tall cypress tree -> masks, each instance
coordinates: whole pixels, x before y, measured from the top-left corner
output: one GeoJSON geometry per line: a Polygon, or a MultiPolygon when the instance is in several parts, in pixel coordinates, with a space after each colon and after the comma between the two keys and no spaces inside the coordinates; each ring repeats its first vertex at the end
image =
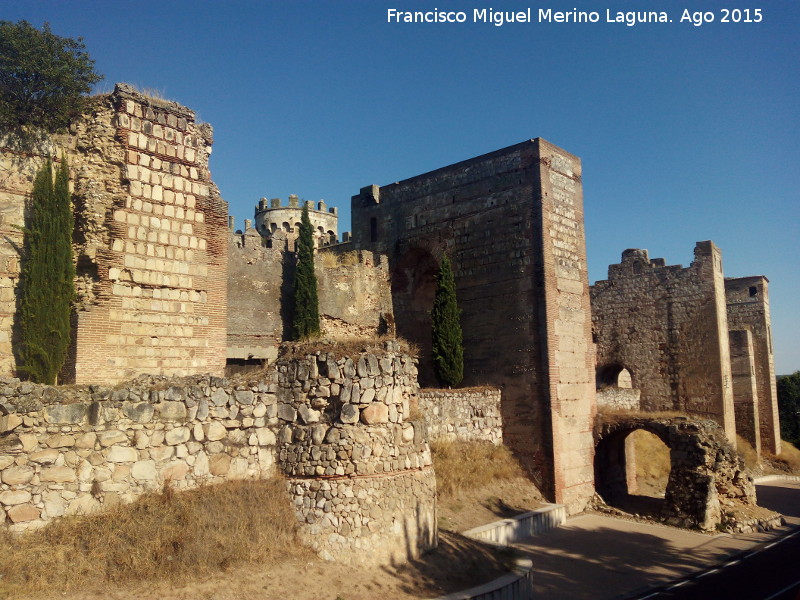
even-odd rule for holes
{"type": "Polygon", "coordinates": [[[73,215],[69,190],[69,170],[64,157],[53,181],[52,164],[49,159],[37,174],[32,194],[28,226],[25,230],[25,257],[20,276],[19,320],[21,333],[20,368],[33,381],[50,384],[55,383],[57,375],[65,361],[70,340],[70,320],[71,306],[74,296],[74,280],[75,270],[72,258],[73,215]]]}
{"type": "Polygon", "coordinates": [[[432,352],[435,375],[442,385],[453,386],[457,385],[463,380],[463,356],[462,333],[460,321],[460,311],[457,302],[454,278],[449,258],[444,255],[437,279],[437,285],[433,308],[431,312],[432,328],[432,352]]]}
{"type": "Polygon", "coordinates": [[[314,244],[313,231],[308,212],[308,207],[303,205],[298,241],[298,247],[297,258],[298,262],[295,276],[294,295],[293,338],[299,340],[314,337],[320,333],[320,325],[318,305],[317,283],[314,268],[314,244]]]}

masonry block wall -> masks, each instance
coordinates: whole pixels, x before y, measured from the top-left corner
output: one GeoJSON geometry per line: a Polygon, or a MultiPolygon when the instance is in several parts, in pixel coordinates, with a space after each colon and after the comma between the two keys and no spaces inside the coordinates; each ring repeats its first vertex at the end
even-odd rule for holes
{"type": "Polygon", "coordinates": [[[221,374],[225,364],[227,245],[227,206],[209,179],[208,160],[213,139],[210,126],[196,124],[193,111],[174,103],[150,99],[121,84],[111,96],[112,125],[118,150],[122,155],[122,194],[112,196],[105,215],[110,243],[98,249],[95,262],[97,271],[96,304],[78,313],[78,333],[75,360],[75,382],[118,381],[140,372],[181,375],[199,372],[221,374]]]}
{"type": "Polygon", "coordinates": [[[389,255],[397,332],[422,347],[421,375],[424,385],[433,384],[428,356],[430,351],[430,312],[435,288],[434,280],[442,255],[449,254],[453,264],[464,334],[466,384],[489,384],[503,388],[504,439],[532,472],[538,473],[544,493],[578,511],[593,494],[591,427],[594,414],[594,357],[590,334],[590,317],[583,222],[581,160],[543,140],[535,139],[384,187],[369,186],[352,199],[353,245],[389,255]]]}
{"type": "Polygon", "coordinates": [[[748,330],[731,330],[729,335],[736,429],[737,433],[749,442],[757,453],[761,453],[761,445],[759,419],[757,381],[756,383],[752,333],[748,330]]]}
{"type": "MultiPolygon", "coordinates": [[[[279,342],[291,338],[295,254],[289,250],[295,240],[279,229],[265,242],[255,228],[249,227],[242,233],[232,233],[229,237],[228,313],[227,356],[233,359],[275,359],[279,342]]],[[[324,336],[331,339],[367,337],[393,332],[393,312],[390,288],[388,258],[368,251],[348,250],[349,244],[318,252],[315,256],[315,271],[317,279],[320,318],[324,336]]]]}
{"type": "MultiPolygon", "coordinates": [[[[71,134],[54,138],[52,155],[60,157],[63,151],[69,162],[74,196],[78,307],[73,347],[60,381],[87,382],[115,382],[141,372],[178,375],[197,372],[222,373],[225,360],[227,229],[227,207],[209,177],[208,162],[212,141],[212,127],[195,123],[194,112],[176,103],[150,98],[121,83],[111,94],[93,98],[88,112],[74,124],[71,134]]],[[[10,207],[6,224],[21,224],[25,197],[31,190],[31,176],[41,163],[41,157],[4,153],[1,201],[10,207]]],[[[18,271],[18,235],[0,249],[0,268],[5,268],[6,278],[1,275],[0,366],[7,375],[15,369],[10,347],[1,345],[12,334],[13,292],[18,271]]]]}
{"type": "Polygon", "coordinates": [[[597,363],[599,370],[614,365],[630,370],[633,387],[641,391],[641,407],[645,410],[676,410],[711,418],[722,426],[731,441],[735,440],[735,424],[724,285],[720,250],[710,241],[696,243],[693,263],[685,269],[679,265],[665,266],[663,259],[650,260],[646,250],[634,249],[623,251],[621,264],[609,265],[609,279],[595,283],[591,290],[593,329],[597,347],[597,363]]]}
{"type": "Polygon", "coordinates": [[[777,393],[771,332],[768,287],[768,279],[762,276],[725,279],[728,324],[731,330],[748,330],[752,338],[752,356],[758,405],[757,418],[759,425],[761,447],[775,454],[780,453],[780,431],[777,402],[777,393]]]}
{"type": "Polygon", "coordinates": [[[428,430],[430,440],[443,439],[476,442],[486,442],[498,445],[503,443],[503,426],[501,406],[501,391],[496,388],[430,389],[420,390],[418,397],[420,410],[424,415],[428,430]]]}

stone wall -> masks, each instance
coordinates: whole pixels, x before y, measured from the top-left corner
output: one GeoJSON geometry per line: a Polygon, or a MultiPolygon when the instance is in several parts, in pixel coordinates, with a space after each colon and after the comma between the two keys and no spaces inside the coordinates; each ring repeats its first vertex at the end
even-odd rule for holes
{"type": "Polygon", "coordinates": [[[695,249],[695,260],[685,269],[678,265],[666,266],[663,259],[650,260],[646,250],[632,249],[623,252],[621,264],[609,265],[609,280],[596,282],[591,291],[593,330],[597,346],[598,371],[612,366],[623,367],[631,373],[633,387],[641,390],[641,405],[644,410],[677,410],[713,419],[721,424],[731,440],[735,440],[734,411],[721,253],[712,242],[697,242],[695,249]]]}
{"type": "Polygon", "coordinates": [[[430,360],[430,313],[440,258],[448,253],[453,265],[464,335],[466,385],[487,384],[503,388],[504,439],[538,480],[545,494],[580,511],[593,493],[591,459],[592,451],[591,432],[594,409],[594,356],[591,342],[580,159],[541,139],[536,139],[379,188],[375,185],[363,188],[352,200],[353,246],[388,254],[392,273],[392,292],[398,334],[416,343],[422,350],[421,376],[424,384],[432,384],[430,360]]]}
{"type": "Polygon", "coordinates": [[[752,343],[752,353],[758,408],[757,418],[761,447],[774,454],[780,453],[781,444],[774,362],[769,303],[768,278],[761,276],[725,279],[728,324],[731,330],[746,330],[751,333],[752,343]]]}
{"type": "Polygon", "coordinates": [[[92,386],[49,387],[8,379],[0,381],[0,520],[16,531],[33,528],[64,514],[86,513],[114,503],[130,501],[145,491],[160,489],[166,481],[179,489],[232,478],[273,476],[276,470],[284,473],[304,539],[325,558],[371,564],[402,561],[436,545],[435,482],[424,422],[409,422],[410,406],[417,401],[416,361],[400,352],[395,342],[386,342],[386,350],[344,357],[332,352],[281,359],[258,380],[228,379],[204,375],[181,378],[143,376],[118,387],[92,386]]]}
{"type": "Polygon", "coordinates": [[[758,455],[761,451],[757,386],[755,371],[752,335],[749,330],[730,330],[729,335],[736,429],[738,434],[748,441],[753,447],[758,455]]]}
{"type": "Polygon", "coordinates": [[[619,410],[640,410],[640,390],[636,389],[611,386],[607,386],[597,390],[596,395],[598,408],[609,408],[619,410]]]}
{"type": "Polygon", "coordinates": [[[501,406],[501,391],[496,388],[466,388],[462,389],[426,389],[420,391],[418,405],[427,423],[430,440],[447,439],[489,442],[499,446],[503,440],[503,426],[501,406]]]}
{"type": "MultiPolygon", "coordinates": [[[[194,112],[176,103],[150,98],[121,83],[112,94],[95,97],[85,117],[73,124],[70,134],[52,140],[69,160],[74,195],[78,306],[73,347],[61,380],[78,382],[116,382],[142,372],[177,375],[199,372],[222,373],[224,362],[226,315],[227,207],[209,177],[208,162],[213,137],[210,125],[196,123],[194,112]]],[[[5,151],[0,178],[0,202],[5,207],[2,227],[21,223],[24,201],[31,189],[31,175],[41,163],[41,158],[5,151]]],[[[13,289],[17,282],[19,234],[6,237],[0,252],[1,284],[0,345],[0,367],[7,376],[13,374],[15,363],[3,339],[13,337],[13,289]]]]}
{"type": "MultiPolygon", "coordinates": [[[[290,338],[291,327],[292,295],[295,267],[295,255],[288,249],[290,241],[283,232],[276,231],[266,243],[252,226],[243,233],[232,233],[229,238],[228,315],[228,357],[235,359],[275,359],[279,342],[290,338]]],[[[334,247],[315,254],[315,271],[317,279],[319,306],[323,335],[328,339],[371,338],[379,334],[393,334],[393,312],[389,281],[389,269],[386,257],[367,251],[341,251],[334,247]]]]}

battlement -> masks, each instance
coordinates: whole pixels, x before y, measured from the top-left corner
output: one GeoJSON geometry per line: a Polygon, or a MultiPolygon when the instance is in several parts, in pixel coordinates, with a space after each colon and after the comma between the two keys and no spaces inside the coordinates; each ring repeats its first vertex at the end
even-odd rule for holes
{"type": "MultiPolygon", "coordinates": [[[[649,254],[647,249],[630,248],[622,251],[621,263],[609,265],[608,272],[608,280],[612,280],[642,273],[648,270],[671,272],[676,272],[684,270],[683,265],[666,265],[665,258],[649,258],[649,254]]],[[[701,241],[696,243],[694,250],[694,260],[689,268],[694,268],[703,264],[710,258],[716,257],[721,263],[721,250],[711,241],[701,241]]]]}
{"type": "Polygon", "coordinates": [[[299,230],[303,206],[308,209],[309,216],[316,238],[318,247],[327,246],[338,242],[338,209],[334,207],[328,207],[323,199],[317,202],[307,200],[301,201],[296,194],[291,194],[288,199],[288,204],[284,206],[280,198],[274,198],[270,200],[264,197],[255,205],[254,227],[262,237],[269,239],[278,231],[284,232],[293,242],[299,235],[299,230]]]}

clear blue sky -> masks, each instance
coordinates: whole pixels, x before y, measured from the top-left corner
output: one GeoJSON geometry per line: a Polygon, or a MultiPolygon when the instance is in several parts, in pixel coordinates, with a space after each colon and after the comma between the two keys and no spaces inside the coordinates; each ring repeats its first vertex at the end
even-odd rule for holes
{"type": "Polygon", "coordinates": [[[368,183],[383,185],[540,135],[582,158],[590,282],[601,279],[624,248],[646,248],[669,264],[690,264],[695,241],[710,239],[722,248],[726,276],[765,275],[769,278],[777,373],[800,370],[799,261],[800,59],[800,3],[793,0],[692,0],[683,4],[671,0],[471,1],[450,2],[318,1],[57,1],[0,0],[0,19],[50,23],[57,35],[83,38],[105,79],[97,88],[108,91],[118,80],[153,89],[191,108],[216,129],[211,172],[240,227],[260,197],[323,199],[341,209],[340,232],[349,228],[349,198],[368,183]],[[462,10],[472,19],[472,9],[491,6],[498,10],[539,9],[599,11],[600,23],[448,24],[387,24],[387,8],[462,10]],[[667,10],[673,23],[628,26],[605,22],[607,10],[667,10]],[[722,7],[762,9],[762,23],[719,23],[722,7]],[[697,27],[679,21],[683,8],[714,11],[716,22],[697,27]]]}

